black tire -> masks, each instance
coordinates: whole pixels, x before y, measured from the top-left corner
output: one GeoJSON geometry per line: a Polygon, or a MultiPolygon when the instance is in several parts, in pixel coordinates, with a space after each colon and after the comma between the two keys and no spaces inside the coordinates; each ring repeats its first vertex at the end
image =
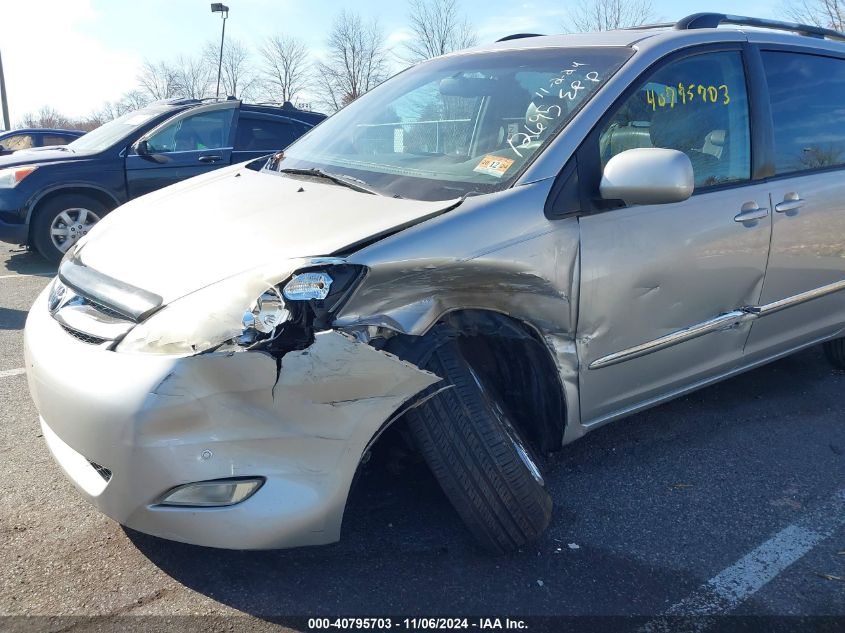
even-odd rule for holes
{"type": "Polygon", "coordinates": [[[831,364],[837,368],[845,370],[845,338],[839,338],[824,343],[823,346],[824,352],[826,357],[831,364]]]}
{"type": "Polygon", "coordinates": [[[64,240],[70,239],[74,243],[82,234],[87,233],[88,227],[80,230],[78,225],[72,225],[67,227],[69,238],[57,237],[54,243],[52,232],[55,224],[63,213],[68,213],[71,218],[79,217],[79,210],[84,210],[98,219],[102,219],[109,210],[99,201],[92,197],[80,194],[64,194],[48,200],[37,207],[31,229],[30,240],[35,248],[44,258],[53,263],[57,263],[61,260],[65,253],[56,243],[65,244],[64,240]]]}
{"type": "MultiPolygon", "coordinates": [[[[496,553],[511,551],[539,538],[551,519],[552,501],[545,489],[541,472],[536,459],[522,440],[491,388],[480,379],[462,355],[457,340],[449,339],[439,344],[422,364],[427,369],[442,377],[448,388],[407,413],[406,417],[412,436],[441,487],[467,526],[484,547],[496,553]]],[[[433,388],[442,388],[443,382],[433,388]]]]}

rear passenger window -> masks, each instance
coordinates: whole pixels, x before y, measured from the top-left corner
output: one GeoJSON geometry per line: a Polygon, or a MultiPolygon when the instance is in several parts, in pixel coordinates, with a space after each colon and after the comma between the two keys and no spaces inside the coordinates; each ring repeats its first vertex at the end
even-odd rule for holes
{"type": "Polygon", "coordinates": [[[267,119],[247,118],[242,115],[238,125],[235,146],[235,150],[246,151],[274,151],[283,149],[305,132],[302,127],[285,121],[275,121],[267,119]]]}
{"type": "Polygon", "coordinates": [[[774,129],[776,173],[780,174],[806,170],[845,165],[845,60],[808,54],[780,52],[762,52],[769,89],[774,129]]]}
{"type": "Polygon", "coordinates": [[[696,187],[705,187],[750,179],[751,164],[749,114],[748,101],[742,60],[740,52],[719,52],[690,56],[664,66],[639,85],[637,91],[624,102],[601,133],[600,144],[602,167],[613,156],[629,149],[655,147],[678,150],[688,155],[693,165],[696,187]]]}
{"type": "Polygon", "coordinates": [[[42,135],[42,146],[64,145],[68,143],[73,139],[65,136],[55,135],[42,135]]]}

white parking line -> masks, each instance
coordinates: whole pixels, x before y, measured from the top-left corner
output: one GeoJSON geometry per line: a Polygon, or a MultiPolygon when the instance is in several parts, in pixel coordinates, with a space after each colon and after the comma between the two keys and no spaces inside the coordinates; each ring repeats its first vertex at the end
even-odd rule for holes
{"type": "Polygon", "coordinates": [[[52,272],[47,272],[45,273],[17,274],[7,275],[0,275],[0,280],[5,279],[23,278],[38,277],[52,277],[56,274],[52,272]]]}
{"type": "Polygon", "coordinates": [[[15,368],[17,369],[5,370],[0,370],[0,378],[3,378],[25,374],[26,372],[25,368],[15,368]]]}
{"type": "MultiPolygon", "coordinates": [[[[710,616],[726,614],[759,590],[845,523],[845,490],[840,490],[827,502],[803,515],[799,520],[785,528],[708,581],[692,594],[669,608],[663,616],[643,626],[643,630],[652,633],[677,630],[677,616],[710,616]]],[[[714,622],[704,619],[699,619],[689,622],[689,630],[702,631],[714,622]]]]}

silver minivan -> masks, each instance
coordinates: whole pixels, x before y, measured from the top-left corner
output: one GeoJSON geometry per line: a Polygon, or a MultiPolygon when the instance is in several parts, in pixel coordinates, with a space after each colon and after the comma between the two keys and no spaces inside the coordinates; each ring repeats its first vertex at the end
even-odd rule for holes
{"type": "Polygon", "coordinates": [[[246,549],[324,544],[337,540],[352,479],[379,435],[393,423],[403,425],[465,523],[487,549],[506,552],[540,536],[551,518],[551,502],[543,477],[547,456],[603,424],[821,342],[834,365],[845,364],[845,135],[845,35],[819,28],[715,14],[698,14],[671,25],[584,35],[520,36],[423,62],[393,77],[320,125],[257,171],[243,164],[189,180],[130,202],[109,215],[69,250],[55,279],[31,308],[25,335],[27,373],[46,441],[56,460],[85,497],[113,519],[142,532],[205,546],[246,549]]]}

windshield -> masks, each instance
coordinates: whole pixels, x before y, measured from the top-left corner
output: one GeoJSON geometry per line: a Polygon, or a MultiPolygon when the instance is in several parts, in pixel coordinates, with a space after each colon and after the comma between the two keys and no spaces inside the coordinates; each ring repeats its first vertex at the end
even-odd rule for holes
{"type": "Polygon", "coordinates": [[[72,142],[68,146],[73,152],[99,152],[110,147],[156,117],[172,109],[170,106],[153,106],[127,113],[97,128],[72,142]]]}
{"type": "Polygon", "coordinates": [[[423,200],[449,200],[472,193],[485,193],[503,189],[511,185],[522,168],[621,65],[633,52],[627,48],[548,48],[455,55],[424,62],[396,76],[355,101],[268,162],[267,171],[317,169],[334,175],[352,177],[384,194],[423,200]]]}

